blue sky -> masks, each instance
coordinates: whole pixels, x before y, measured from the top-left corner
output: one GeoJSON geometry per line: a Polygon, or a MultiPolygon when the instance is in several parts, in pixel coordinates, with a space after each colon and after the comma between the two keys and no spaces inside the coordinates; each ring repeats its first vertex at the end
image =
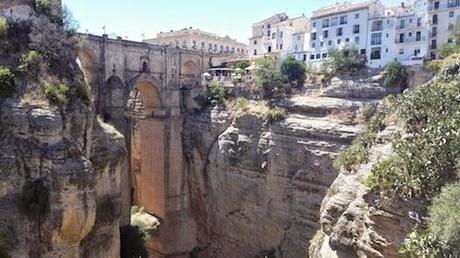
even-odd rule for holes
{"type": "MultiPolygon", "coordinates": [[[[285,12],[291,17],[299,16],[303,14],[310,16],[312,11],[324,5],[336,3],[336,0],[217,0],[63,0],[64,4],[68,7],[80,25],[80,31],[101,35],[105,24],[107,34],[115,34],[131,40],[141,40],[144,33],[146,38],[151,38],[159,32],[180,29],[191,26],[207,31],[216,33],[222,36],[228,35],[245,43],[251,35],[251,24],[277,13],[285,12]]],[[[384,4],[398,4],[401,0],[384,0],[384,4]]]]}

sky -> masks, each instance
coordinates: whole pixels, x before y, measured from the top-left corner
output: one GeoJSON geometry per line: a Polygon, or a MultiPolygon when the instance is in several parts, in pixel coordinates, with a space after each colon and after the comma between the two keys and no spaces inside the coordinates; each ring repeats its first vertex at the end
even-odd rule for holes
{"type": "MultiPolygon", "coordinates": [[[[63,0],[64,4],[68,7],[80,26],[80,31],[84,33],[88,32],[97,35],[102,35],[105,31],[110,37],[119,36],[132,40],[139,41],[145,38],[153,38],[158,33],[162,31],[176,30],[191,27],[206,31],[215,33],[221,36],[228,36],[246,44],[252,32],[252,24],[281,12],[286,12],[290,18],[304,14],[308,17],[311,16],[312,11],[326,5],[334,4],[339,0],[213,0],[63,0]]],[[[401,0],[383,0],[383,4],[390,5],[398,4],[401,0]]]]}

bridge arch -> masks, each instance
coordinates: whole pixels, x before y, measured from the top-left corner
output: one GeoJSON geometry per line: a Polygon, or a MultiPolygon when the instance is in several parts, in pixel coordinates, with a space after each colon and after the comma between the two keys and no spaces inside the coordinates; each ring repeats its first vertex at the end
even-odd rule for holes
{"type": "Polygon", "coordinates": [[[200,73],[198,65],[193,61],[192,60],[188,60],[183,64],[181,68],[182,76],[186,77],[187,78],[197,78],[198,75],[199,77],[199,73],[200,73]]]}

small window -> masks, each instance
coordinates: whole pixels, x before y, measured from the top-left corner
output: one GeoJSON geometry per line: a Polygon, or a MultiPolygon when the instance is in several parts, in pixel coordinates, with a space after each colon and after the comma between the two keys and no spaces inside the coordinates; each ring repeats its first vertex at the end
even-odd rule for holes
{"type": "Polygon", "coordinates": [[[324,38],[328,38],[328,30],[324,30],[326,31],[323,31],[323,36],[324,38]]]}
{"type": "Polygon", "coordinates": [[[338,39],[337,42],[337,44],[341,44],[341,39],[338,39]]]}
{"type": "Polygon", "coordinates": [[[268,53],[271,53],[272,51],[272,47],[270,45],[268,48],[268,53]]]}
{"type": "Polygon", "coordinates": [[[281,45],[279,47],[281,51],[283,48],[283,44],[279,44],[281,45]]]}
{"type": "Polygon", "coordinates": [[[147,72],[148,70],[148,66],[147,62],[144,61],[142,65],[142,70],[143,72],[147,72]]]}
{"type": "Polygon", "coordinates": [[[257,45],[257,40],[254,40],[254,45],[257,45]]]}
{"type": "Polygon", "coordinates": [[[320,47],[324,47],[324,42],[320,42],[320,47]]]}
{"type": "Polygon", "coordinates": [[[400,55],[404,55],[404,48],[401,48],[399,51],[399,53],[400,55]]]}
{"type": "Polygon", "coordinates": [[[330,46],[332,45],[332,41],[330,39],[328,42],[329,47],[330,46]]]}
{"type": "Polygon", "coordinates": [[[316,27],[316,22],[313,22],[312,25],[314,27],[316,27]]]}
{"type": "Polygon", "coordinates": [[[337,28],[337,33],[336,31],[337,36],[342,36],[343,34],[343,28],[339,27],[341,28],[337,28]]]}
{"type": "Polygon", "coordinates": [[[275,39],[276,37],[276,33],[272,33],[272,39],[275,39]]]}
{"type": "Polygon", "coordinates": [[[306,61],[307,59],[307,55],[305,53],[303,56],[303,61],[306,61]]]}
{"type": "Polygon", "coordinates": [[[366,53],[366,49],[361,49],[360,51],[361,55],[365,55],[366,53]]]}
{"type": "Polygon", "coordinates": [[[312,43],[312,48],[315,48],[316,46],[316,44],[314,43],[312,43]]]}
{"type": "Polygon", "coordinates": [[[355,15],[355,19],[359,19],[360,16],[359,13],[356,13],[355,15]]]}
{"type": "Polygon", "coordinates": [[[345,41],[347,43],[351,40],[348,38],[346,38],[345,41]]]}
{"type": "Polygon", "coordinates": [[[359,44],[360,40],[360,37],[355,37],[355,44],[359,44]]]}
{"type": "Polygon", "coordinates": [[[278,37],[283,38],[283,32],[281,30],[280,35],[280,36],[278,37]]]}
{"type": "Polygon", "coordinates": [[[253,54],[255,56],[257,56],[257,51],[258,50],[254,49],[253,54]]]}
{"type": "Polygon", "coordinates": [[[310,60],[314,60],[315,59],[315,55],[310,55],[310,60]]]}
{"type": "Polygon", "coordinates": [[[451,38],[449,38],[448,41],[449,45],[451,43],[453,43],[453,39],[451,38]]]}
{"type": "Polygon", "coordinates": [[[454,11],[450,11],[452,12],[449,12],[449,17],[454,17],[454,11]]]}
{"type": "Polygon", "coordinates": [[[322,58],[327,58],[327,53],[323,53],[322,56],[322,58]]]}
{"type": "Polygon", "coordinates": [[[321,58],[321,54],[316,54],[316,59],[320,59],[321,58]]]}

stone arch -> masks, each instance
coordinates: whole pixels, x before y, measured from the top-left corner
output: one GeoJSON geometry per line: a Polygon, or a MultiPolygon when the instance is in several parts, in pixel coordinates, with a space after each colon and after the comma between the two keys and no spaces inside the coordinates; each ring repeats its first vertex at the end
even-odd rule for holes
{"type": "Polygon", "coordinates": [[[182,76],[186,78],[197,78],[199,75],[199,68],[197,64],[193,61],[192,60],[188,60],[182,65],[181,70],[182,76]]]}
{"type": "Polygon", "coordinates": [[[85,82],[92,88],[97,85],[97,72],[98,68],[96,55],[90,50],[86,48],[79,48],[77,52],[77,63],[82,71],[84,76],[85,82]]]}
{"type": "Polygon", "coordinates": [[[144,78],[138,77],[133,80],[129,88],[129,92],[128,97],[126,101],[126,107],[128,111],[132,113],[134,112],[139,114],[143,113],[144,115],[148,113],[152,114],[153,111],[163,109],[163,103],[161,93],[157,85],[159,85],[159,81],[154,78],[142,77],[144,78]]]}

